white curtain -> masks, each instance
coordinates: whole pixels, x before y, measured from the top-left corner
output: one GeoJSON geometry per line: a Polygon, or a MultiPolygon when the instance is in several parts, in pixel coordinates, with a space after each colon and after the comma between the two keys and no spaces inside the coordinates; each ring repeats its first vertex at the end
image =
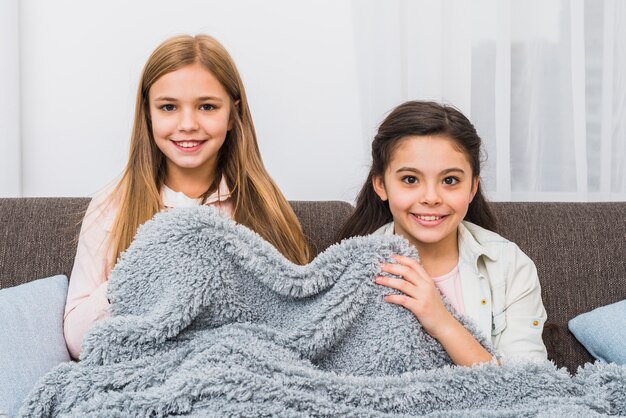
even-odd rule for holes
{"type": "Polygon", "coordinates": [[[369,144],[382,115],[404,100],[428,99],[454,104],[472,120],[484,141],[487,157],[483,177],[490,199],[498,200],[581,201],[626,200],[626,2],[618,0],[443,0],[436,2],[425,0],[354,0],[353,4],[364,141],[369,144]]]}

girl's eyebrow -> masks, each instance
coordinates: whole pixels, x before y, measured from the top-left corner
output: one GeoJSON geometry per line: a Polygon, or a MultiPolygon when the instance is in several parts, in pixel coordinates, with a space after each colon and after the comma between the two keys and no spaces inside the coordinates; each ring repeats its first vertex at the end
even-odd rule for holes
{"type": "Polygon", "coordinates": [[[398,173],[408,171],[408,172],[412,172],[418,174],[422,174],[421,171],[411,167],[402,167],[398,169],[397,168],[396,173],[398,173]]]}
{"type": "Polygon", "coordinates": [[[449,168],[444,170],[439,174],[443,174],[442,175],[451,173],[456,172],[461,174],[465,174],[465,172],[463,169],[455,167],[451,167],[453,168],[449,168]]]}
{"type": "MultiPolygon", "coordinates": [[[[465,174],[465,172],[462,168],[452,167],[441,171],[439,174],[442,175],[448,174],[454,172],[459,172],[457,173],[465,174]]],[[[423,174],[421,171],[415,168],[411,167],[402,167],[398,169],[397,168],[396,173],[405,172],[410,172],[418,174],[423,174]]]]}
{"type": "MultiPolygon", "coordinates": [[[[195,100],[198,101],[207,101],[224,102],[221,98],[213,96],[202,96],[204,97],[199,97],[195,100]]],[[[170,97],[162,96],[155,98],[154,101],[163,101],[174,102],[178,101],[178,99],[170,97]]]]}
{"type": "Polygon", "coordinates": [[[155,100],[153,101],[168,101],[172,102],[173,101],[177,101],[177,99],[169,97],[161,96],[153,99],[155,100]]]}
{"type": "Polygon", "coordinates": [[[197,98],[197,101],[211,101],[222,102],[224,101],[220,98],[215,96],[203,96],[205,97],[201,97],[197,98]]]}

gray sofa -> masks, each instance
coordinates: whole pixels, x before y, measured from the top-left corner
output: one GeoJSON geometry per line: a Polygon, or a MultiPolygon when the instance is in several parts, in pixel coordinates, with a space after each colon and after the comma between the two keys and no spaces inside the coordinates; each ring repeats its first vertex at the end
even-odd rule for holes
{"type": "MultiPolygon", "coordinates": [[[[493,204],[502,235],[517,243],[536,263],[542,287],[543,299],[548,315],[548,322],[543,335],[550,359],[574,372],[578,366],[594,359],[566,328],[568,320],[579,314],[626,298],[626,202],[598,203],[517,203],[504,202],[493,204]]],[[[89,202],[89,198],[1,198],[0,203],[0,289],[19,285],[34,279],[59,274],[70,275],[82,216],[89,202]]],[[[349,203],[332,201],[321,202],[291,202],[317,254],[333,243],[339,227],[353,209],[349,203]]]]}

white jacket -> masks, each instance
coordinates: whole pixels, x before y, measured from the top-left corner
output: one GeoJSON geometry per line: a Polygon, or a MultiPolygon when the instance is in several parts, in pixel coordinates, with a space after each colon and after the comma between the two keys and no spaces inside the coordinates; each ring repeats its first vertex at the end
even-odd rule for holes
{"type": "MultiPolygon", "coordinates": [[[[541,290],[536,268],[531,259],[522,252],[516,244],[493,232],[463,220],[458,229],[459,257],[459,268],[461,279],[462,295],[465,307],[465,313],[492,342],[505,361],[512,358],[543,360],[547,359],[547,352],[542,339],[542,330],[547,317],[541,298],[541,290]]],[[[374,234],[394,235],[394,226],[392,221],[378,229],[374,234]]]]}

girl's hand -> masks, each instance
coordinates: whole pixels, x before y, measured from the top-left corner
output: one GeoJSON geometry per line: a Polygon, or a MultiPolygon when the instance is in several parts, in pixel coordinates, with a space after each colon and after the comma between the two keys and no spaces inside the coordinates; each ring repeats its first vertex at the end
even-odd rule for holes
{"type": "Polygon", "coordinates": [[[401,277],[399,279],[381,276],[376,277],[376,283],[395,289],[403,293],[402,295],[385,295],[385,301],[402,306],[412,312],[421,324],[425,331],[439,342],[449,355],[454,364],[466,366],[492,361],[493,357],[446,309],[432,279],[417,261],[407,257],[399,256],[392,256],[400,264],[393,264],[383,263],[381,267],[382,271],[401,277]]]}
{"type": "Polygon", "coordinates": [[[402,306],[412,312],[428,334],[438,340],[456,326],[458,322],[445,307],[434,282],[419,262],[408,257],[394,255],[393,257],[399,264],[382,263],[381,271],[402,277],[396,278],[381,276],[376,276],[376,283],[400,291],[402,295],[393,294],[385,296],[385,301],[402,306]]]}

